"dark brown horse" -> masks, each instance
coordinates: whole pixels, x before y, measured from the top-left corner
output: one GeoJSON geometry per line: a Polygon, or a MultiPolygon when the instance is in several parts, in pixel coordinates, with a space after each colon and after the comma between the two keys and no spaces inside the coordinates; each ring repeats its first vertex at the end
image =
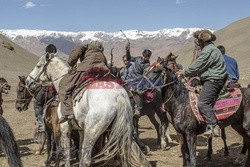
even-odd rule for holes
{"type": "MultiPolygon", "coordinates": [[[[197,135],[202,134],[206,128],[206,124],[204,123],[199,124],[195,116],[192,111],[189,101],[189,95],[188,91],[182,82],[177,79],[177,77],[173,71],[166,67],[165,68],[165,72],[166,84],[170,84],[163,88],[165,96],[164,97],[164,101],[166,101],[165,106],[168,110],[168,111],[171,116],[173,121],[173,125],[177,132],[181,134],[182,138],[181,149],[183,160],[183,166],[197,166],[196,157],[196,143],[197,135]]],[[[250,88],[241,88],[243,99],[239,108],[237,112],[233,115],[227,119],[218,122],[219,127],[224,128],[230,125],[243,137],[245,142],[248,149],[248,157],[245,166],[246,167],[250,166],[250,153],[249,149],[250,145],[250,88]]]]}
{"type": "Polygon", "coordinates": [[[8,92],[10,89],[11,88],[6,79],[0,77],[0,145],[1,149],[5,154],[8,159],[8,162],[9,166],[14,167],[22,167],[22,163],[20,157],[17,144],[13,133],[9,125],[6,120],[2,117],[3,112],[2,105],[3,101],[2,97],[2,93],[8,94],[8,92]]]}
{"type": "Polygon", "coordinates": [[[11,87],[5,79],[0,77],[0,115],[4,114],[3,113],[2,105],[3,101],[2,97],[2,93],[8,94],[8,90],[9,91],[11,87]]]}

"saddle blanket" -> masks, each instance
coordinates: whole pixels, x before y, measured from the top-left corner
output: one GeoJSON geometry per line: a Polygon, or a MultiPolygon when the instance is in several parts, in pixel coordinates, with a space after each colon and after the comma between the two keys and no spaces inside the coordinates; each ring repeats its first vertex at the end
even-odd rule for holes
{"type": "MultiPolygon", "coordinates": [[[[222,120],[227,118],[233,115],[238,109],[241,103],[242,99],[242,94],[239,88],[235,88],[234,90],[230,92],[230,96],[229,97],[225,99],[221,99],[217,101],[216,102],[215,106],[216,112],[216,116],[217,120],[222,120]]],[[[191,91],[189,91],[190,102],[192,110],[198,121],[204,122],[205,120],[203,116],[201,114],[197,106],[198,94],[195,93],[191,91]]]]}

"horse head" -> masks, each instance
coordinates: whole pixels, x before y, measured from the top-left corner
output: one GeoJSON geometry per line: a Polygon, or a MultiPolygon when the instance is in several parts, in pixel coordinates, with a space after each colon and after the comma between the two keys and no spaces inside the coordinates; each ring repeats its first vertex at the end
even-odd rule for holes
{"type": "Polygon", "coordinates": [[[41,57],[36,65],[31,72],[27,77],[25,82],[26,82],[27,87],[30,89],[37,90],[37,87],[43,85],[48,85],[52,84],[52,81],[55,82],[60,79],[68,72],[69,68],[67,64],[59,57],[54,54],[49,54],[47,53],[41,57]]]}
{"type": "Polygon", "coordinates": [[[3,93],[8,94],[9,91],[11,87],[6,80],[7,79],[5,79],[1,77],[0,78],[0,93],[3,93]]]}
{"type": "Polygon", "coordinates": [[[168,56],[163,60],[167,62],[168,69],[169,67],[172,71],[177,72],[181,69],[182,69],[182,66],[176,62],[176,60],[178,56],[179,55],[174,55],[171,51],[168,56]]]}
{"type": "Polygon", "coordinates": [[[25,83],[26,77],[24,76],[18,76],[20,81],[19,82],[16,90],[17,94],[17,96],[15,104],[16,109],[20,112],[22,111],[26,111],[27,110],[29,105],[32,98],[40,89],[33,92],[33,91],[27,88],[25,83]]]}

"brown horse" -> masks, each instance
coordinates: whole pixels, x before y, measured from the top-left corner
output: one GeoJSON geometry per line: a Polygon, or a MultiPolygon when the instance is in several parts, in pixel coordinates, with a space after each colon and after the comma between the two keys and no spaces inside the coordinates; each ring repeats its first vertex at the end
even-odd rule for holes
{"type": "MultiPolygon", "coordinates": [[[[189,101],[189,95],[188,91],[182,82],[180,82],[174,72],[170,68],[165,67],[165,74],[166,82],[167,86],[163,88],[165,96],[164,97],[164,101],[166,101],[165,106],[168,110],[168,111],[171,116],[173,121],[173,125],[177,132],[181,134],[182,138],[181,149],[183,160],[183,166],[196,166],[196,143],[197,135],[202,134],[206,128],[206,124],[204,123],[199,124],[195,116],[192,111],[189,101]]],[[[224,128],[230,125],[243,137],[245,142],[248,149],[248,157],[245,166],[250,166],[250,153],[249,149],[250,145],[250,88],[241,88],[243,99],[240,106],[238,110],[235,114],[228,118],[224,120],[218,122],[219,128],[224,128]]]]}
{"type": "MultiPolygon", "coordinates": [[[[58,117],[57,113],[57,109],[59,101],[55,99],[55,94],[51,91],[48,90],[46,93],[46,102],[45,107],[46,107],[44,115],[44,119],[46,132],[47,144],[47,151],[48,151],[47,155],[47,159],[45,162],[46,165],[49,165],[51,162],[53,150],[56,150],[56,159],[55,157],[56,165],[54,166],[59,166],[60,160],[60,156],[59,158],[61,148],[60,143],[60,137],[61,135],[60,130],[60,126],[58,117]]],[[[33,97],[33,93],[29,90],[27,89],[25,85],[25,81],[26,77],[24,76],[19,76],[20,82],[18,83],[17,90],[17,97],[15,106],[18,111],[27,110],[30,102],[33,97]]],[[[40,144],[39,149],[39,153],[40,155],[43,150],[44,144],[45,143],[45,139],[44,137],[40,144]]],[[[35,92],[34,95],[36,94],[35,92]]]]}

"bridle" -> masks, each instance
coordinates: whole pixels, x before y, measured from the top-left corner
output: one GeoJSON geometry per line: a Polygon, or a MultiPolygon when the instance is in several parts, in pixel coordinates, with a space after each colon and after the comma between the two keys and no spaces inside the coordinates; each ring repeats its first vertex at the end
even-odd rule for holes
{"type": "Polygon", "coordinates": [[[17,88],[18,90],[16,91],[20,92],[19,90],[21,89],[18,87],[22,87],[23,89],[24,90],[20,93],[22,93],[22,97],[21,98],[17,98],[16,101],[17,102],[24,103],[24,105],[28,105],[32,99],[36,94],[38,91],[34,92],[34,93],[29,90],[25,84],[21,83],[20,82],[17,88]],[[27,93],[30,97],[26,97],[27,93]]]}
{"type": "MultiPolygon", "coordinates": [[[[35,78],[33,77],[29,74],[28,77],[29,77],[34,81],[28,85],[26,86],[29,87],[30,87],[31,84],[34,84],[38,86],[47,86],[51,84],[51,82],[49,82],[43,83],[39,82],[39,80],[40,76],[44,73],[45,76],[51,81],[51,78],[48,76],[47,71],[47,67],[51,61],[51,59],[47,60],[46,61],[46,62],[43,66],[42,70],[40,72],[35,78]]],[[[57,78],[53,80],[54,82],[62,78],[65,74],[62,75],[57,78]]]]}
{"type": "Polygon", "coordinates": [[[38,82],[40,77],[43,73],[45,74],[48,79],[49,77],[47,74],[47,67],[50,61],[49,59],[47,62],[46,60],[46,62],[43,66],[42,70],[41,71],[35,78],[33,77],[29,74],[28,77],[29,77],[34,81],[29,85],[27,85],[28,90],[31,84],[35,84],[39,86],[40,85],[41,87],[42,83],[40,82],[38,82]]]}
{"type": "MultiPolygon", "coordinates": [[[[171,86],[172,85],[178,81],[178,79],[177,78],[172,81],[167,83],[166,72],[166,71],[163,73],[164,77],[164,86],[163,84],[162,88],[171,86]]],[[[177,88],[175,87],[173,91],[166,101],[162,103],[164,104],[163,105],[170,101],[172,98],[177,88]]],[[[170,63],[168,62],[167,64],[167,68],[171,70],[169,67],[170,64],[177,64],[175,63],[177,62],[170,61],[170,63]]]]}

